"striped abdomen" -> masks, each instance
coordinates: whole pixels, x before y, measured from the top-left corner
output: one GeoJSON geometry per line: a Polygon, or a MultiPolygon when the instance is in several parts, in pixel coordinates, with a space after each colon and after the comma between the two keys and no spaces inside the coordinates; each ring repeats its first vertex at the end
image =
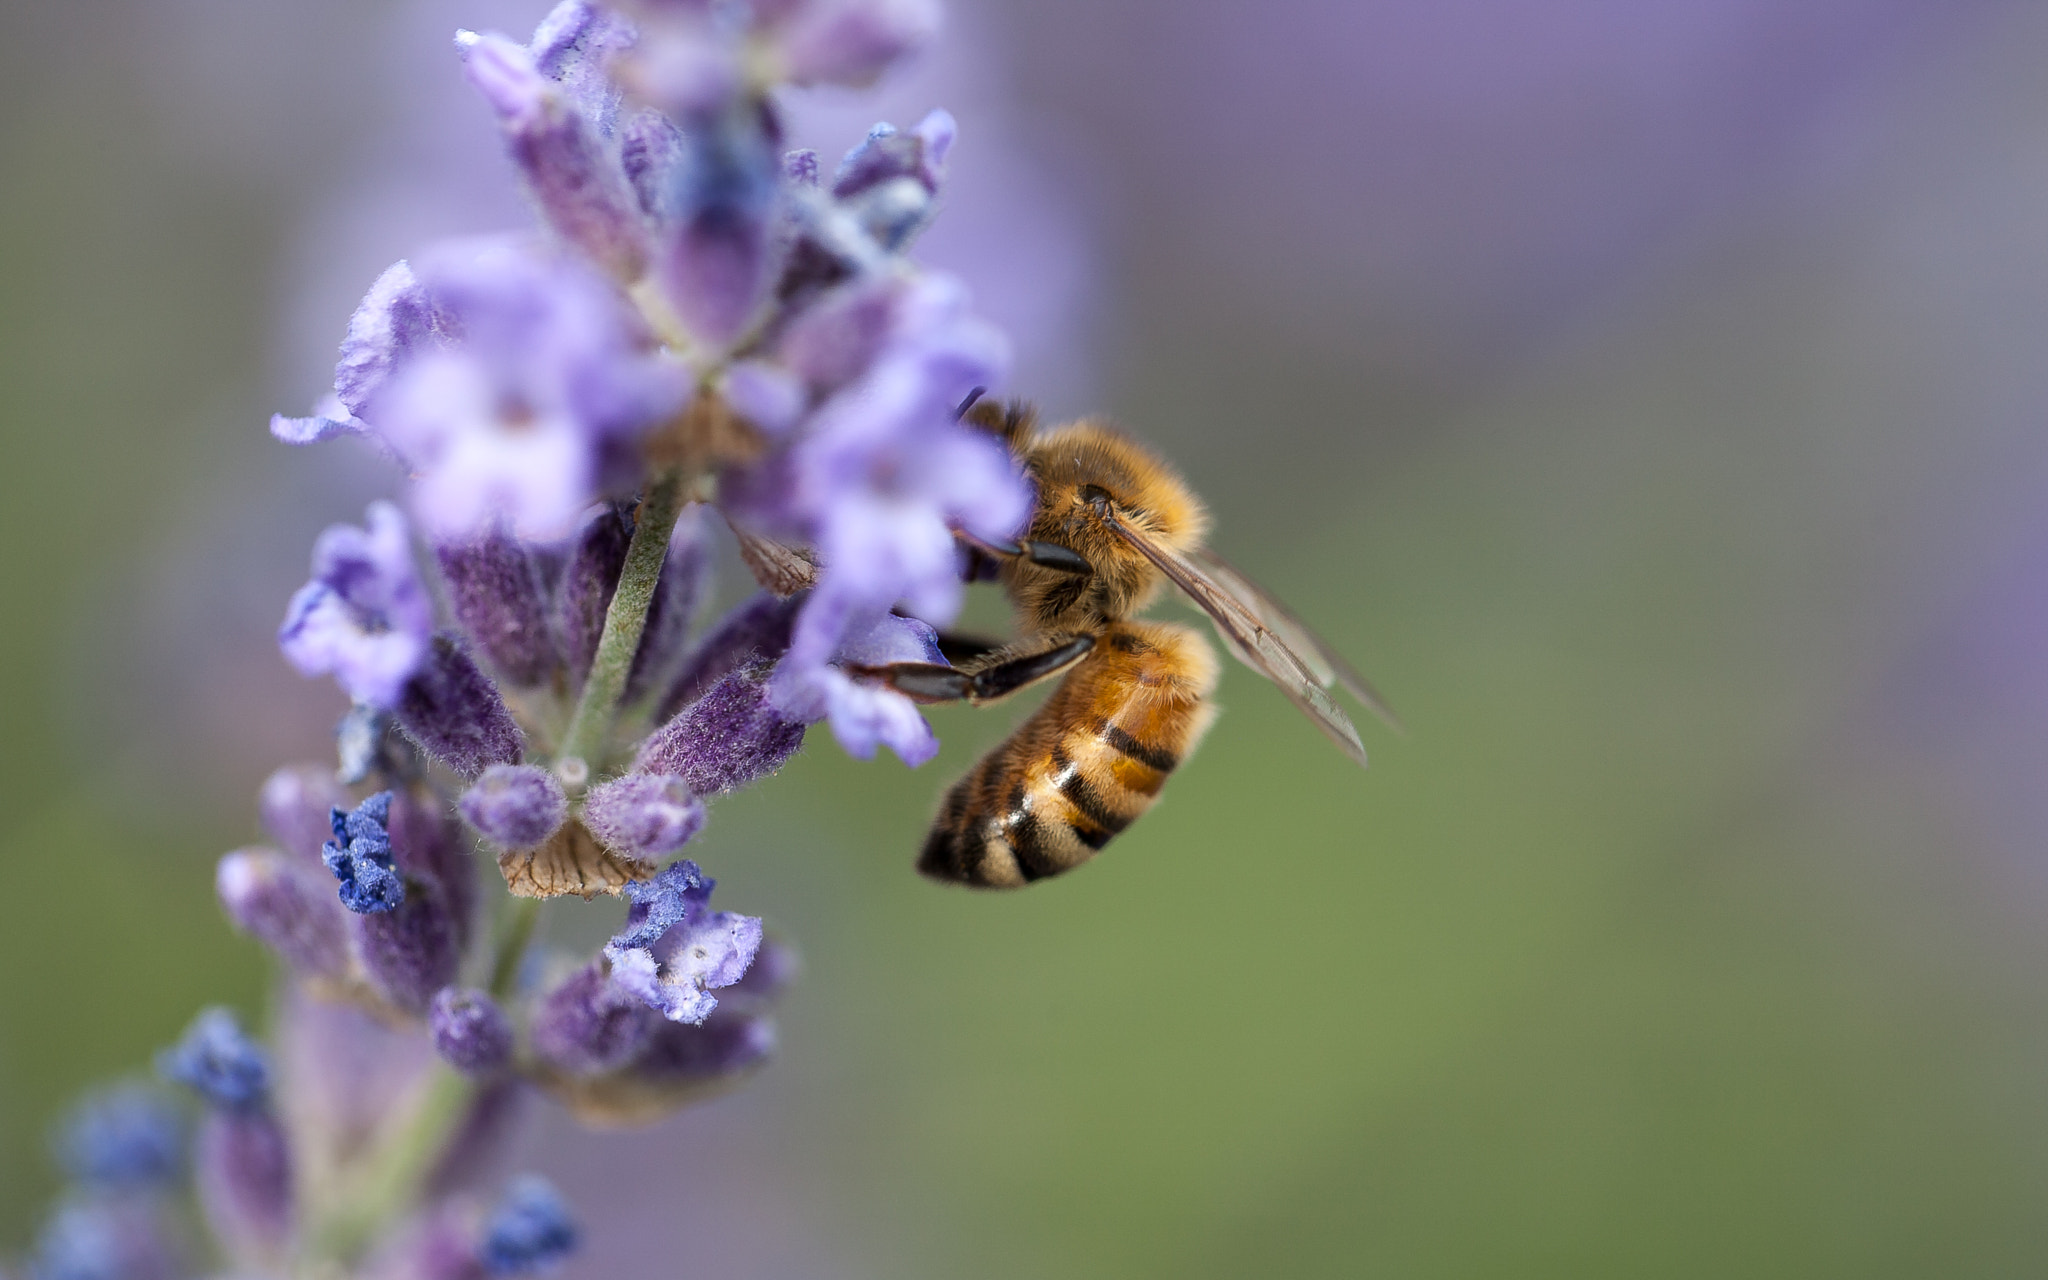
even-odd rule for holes
{"type": "Polygon", "coordinates": [[[922,852],[918,867],[926,875],[983,887],[1017,887],[1066,870],[1088,859],[1152,805],[1169,774],[1196,746],[1214,714],[1206,700],[1217,679],[1216,662],[1207,644],[1190,628],[1165,623],[1119,622],[1106,629],[1089,655],[1069,671],[1045,703],[949,791],[922,852]]]}

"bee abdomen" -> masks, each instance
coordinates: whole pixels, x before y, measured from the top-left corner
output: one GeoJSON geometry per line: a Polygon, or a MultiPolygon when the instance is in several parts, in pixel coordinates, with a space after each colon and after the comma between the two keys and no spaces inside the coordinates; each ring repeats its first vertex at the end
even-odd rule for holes
{"type": "Polygon", "coordinates": [[[929,876],[983,887],[1017,887],[1060,873],[1088,860],[1150,808],[1171,772],[1199,740],[1211,716],[1204,699],[1214,683],[1214,663],[1205,645],[1186,629],[1160,624],[1122,624],[1145,641],[1136,645],[1104,644],[1071,672],[1051,698],[1008,739],[983,758],[948,793],[920,855],[919,869],[929,876]]]}

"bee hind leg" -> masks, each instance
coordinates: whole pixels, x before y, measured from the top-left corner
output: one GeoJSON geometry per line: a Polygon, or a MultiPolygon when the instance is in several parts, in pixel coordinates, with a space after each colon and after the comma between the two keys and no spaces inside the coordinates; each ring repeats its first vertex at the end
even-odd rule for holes
{"type": "Polygon", "coordinates": [[[978,668],[963,669],[936,664],[902,662],[877,666],[849,665],[846,669],[851,676],[885,685],[920,703],[963,701],[978,703],[998,699],[1062,672],[1085,657],[1094,648],[1095,638],[1090,635],[1057,638],[1050,646],[1008,656],[978,668]]]}

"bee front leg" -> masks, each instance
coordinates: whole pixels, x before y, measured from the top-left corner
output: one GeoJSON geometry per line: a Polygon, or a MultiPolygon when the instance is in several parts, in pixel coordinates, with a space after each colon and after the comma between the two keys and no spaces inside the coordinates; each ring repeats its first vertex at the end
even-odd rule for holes
{"type": "Polygon", "coordinates": [[[877,666],[849,665],[845,668],[850,675],[885,685],[920,703],[963,701],[976,704],[998,699],[1060,673],[1086,656],[1096,644],[1092,635],[1059,638],[1051,646],[1005,657],[977,669],[963,669],[934,664],[904,662],[877,666]]]}
{"type": "Polygon", "coordinates": [[[1095,572],[1091,563],[1078,552],[1059,544],[1036,540],[986,540],[961,530],[955,530],[955,536],[971,549],[993,559],[1004,560],[1024,559],[1035,565],[1064,573],[1087,577],[1095,572]]]}

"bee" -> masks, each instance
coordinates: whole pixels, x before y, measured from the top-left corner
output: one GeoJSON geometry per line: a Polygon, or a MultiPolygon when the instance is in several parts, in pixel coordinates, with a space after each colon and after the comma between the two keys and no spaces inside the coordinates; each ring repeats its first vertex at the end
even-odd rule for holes
{"type": "Polygon", "coordinates": [[[1004,441],[1037,489],[1036,507],[1022,539],[996,544],[960,534],[969,549],[969,576],[1000,580],[1022,621],[1023,639],[960,658],[958,666],[907,662],[853,670],[921,702],[992,703],[1049,678],[1062,677],[1047,701],[949,790],[920,853],[918,870],[933,878],[979,887],[1020,887],[1084,863],[1152,806],[1169,775],[1194,750],[1211,724],[1219,663],[1198,632],[1184,625],[1136,618],[1170,582],[1209,615],[1230,651],[1276,684],[1343,752],[1363,766],[1367,756],[1353,723],[1327,692],[1338,685],[1392,725],[1398,723],[1370,685],[1293,615],[1203,545],[1209,518],[1199,499],[1165,461],[1111,425],[1089,419],[1039,432],[1030,407],[969,399],[961,420],[1004,441]]]}

